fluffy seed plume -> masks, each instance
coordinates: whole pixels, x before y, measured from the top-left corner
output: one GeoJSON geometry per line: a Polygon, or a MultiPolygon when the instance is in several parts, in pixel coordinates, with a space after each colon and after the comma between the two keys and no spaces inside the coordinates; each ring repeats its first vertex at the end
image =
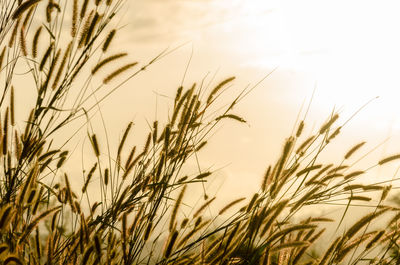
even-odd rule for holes
{"type": "Polygon", "coordinates": [[[8,47],[13,47],[17,35],[20,22],[20,20],[17,20],[17,21],[14,26],[13,30],[10,37],[9,38],[8,47]]]}
{"type": "Polygon", "coordinates": [[[107,84],[116,77],[129,69],[138,64],[136,63],[138,62],[133,62],[135,63],[131,63],[124,66],[115,71],[106,77],[103,81],[104,84],[107,84]]]}
{"type": "Polygon", "coordinates": [[[104,52],[106,52],[108,49],[116,33],[116,31],[114,28],[107,36],[107,37],[103,45],[102,50],[104,52]]]}
{"type": "Polygon", "coordinates": [[[344,176],[344,178],[345,180],[356,177],[357,176],[361,175],[365,173],[365,171],[356,171],[352,172],[344,176]]]}
{"type": "Polygon", "coordinates": [[[40,63],[39,70],[42,71],[43,71],[43,69],[50,55],[52,50],[53,50],[53,45],[55,44],[51,43],[45,53],[40,63]]]}
{"type": "Polygon", "coordinates": [[[333,115],[331,119],[326,123],[322,126],[319,132],[320,134],[324,134],[329,127],[330,129],[330,126],[340,117],[338,116],[340,115],[337,114],[333,115]]]}
{"type": "Polygon", "coordinates": [[[345,154],[344,159],[348,159],[358,150],[367,142],[362,142],[358,144],[357,144],[354,146],[345,154]]]}
{"type": "Polygon", "coordinates": [[[31,7],[36,4],[40,2],[42,0],[29,0],[19,5],[17,9],[14,12],[12,16],[12,17],[14,20],[17,19],[26,11],[31,7]]]}
{"type": "Polygon", "coordinates": [[[226,115],[222,115],[216,118],[217,121],[222,119],[227,118],[231,119],[244,123],[246,123],[246,120],[245,120],[239,116],[234,114],[224,114],[226,115]]]}
{"type": "Polygon", "coordinates": [[[73,0],[73,6],[72,17],[71,34],[72,37],[75,37],[77,31],[77,27],[78,11],[78,0],[73,0]]]}
{"type": "Polygon", "coordinates": [[[316,187],[315,187],[309,191],[300,199],[294,205],[291,209],[290,211],[292,212],[296,210],[303,205],[307,201],[318,191],[320,187],[318,186],[316,187]]]}
{"type": "Polygon", "coordinates": [[[309,242],[305,241],[292,241],[294,242],[289,242],[280,244],[271,248],[270,250],[272,253],[275,252],[279,251],[283,249],[300,248],[305,246],[309,246],[310,244],[309,242]]]}
{"type": "Polygon", "coordinates": [[[84,0],[83,4],[82,5],[80,16],[81,21],[85,16],[89,0],[84,0]]]}
{"type": "Polygon", "coordinates": [[[219,215],[221,215],[229,209],[240,202],[244,200],[245,200],[244,196],[243,198],[240,198],[233,201],[228,204],[219,211],[219,215]]]}
{"type": "Polygon", "coordinates": [[[120,53],[108,57],[99,62],[92,70],[92,75],[93,75],[100,69],[107,64],[114,61],[118,59],[126,56],[128,54],[126,53],[120,53]]]}
{"type": "Polygon", "coordinates": [[[211,172],[206,172],[202,173],[195,177],[195,179],[203,179],[211,175],[213,173],[211,172]]]}
{"type": "Polygon", "coordinates": [[[344,238],[349,238],[349,239],[355,235],[359,230],[370,222],[374,219],[383,214],[390,209],[388,208],[384,208],[384,209],[368,214],[355,223],[352,227],[350,227],[345,234],[344,238]]]}
{"type": "Polygon", "coordinates": [[[42,26],[40,26],[36,31],[33,39],[32,46],[32,54],[33,58],[36,58],[37,56],[37,51],[39,38],[42,30],[42,26]]]}
{"type": "Polygon", "coordinates": [[[96,135],[94,133],[90,138],[94,153],[95,153],[96,157],[99,157],[100,155],[99,147],[96,135]]]}
{"type": "Polygon", "coordinates": [[[303,131],[304,127],[304,121],[301,121],[299,125],[297,130],[296,135],[297,138],[300,137],[303,131]]]}
{"type": "Polygon", "coordinates": [[[330,135],[326,141],[328,143],[332,140],[337,136],[340,134],[342,126],[338,126],[340,127],[336,128],[334,132],[330,135]]]}
{"type": "Polygon", "coordinates": [[[211,199],[206,202],[194,213],[193,218],[195,218],[200,215],[203,211],[205,209],[217,198],[215,197],[211,199]]]}
{"type": "Polygon", "coordinates": [[[57,86],[62,74],[68,58],[72,48],[72,42],[70,42],[65,52],[62,60],[58,70],[56,74],[56,76],[53,82],[52,89],[55,89],[57,86]]]}
{"type": "Polygon", "coordinates": [[[22,27],[26,28],[26,27],[28,23],[29,22],[33,20],[31,20],[34,10],[34,5],[33,7],[29,9],[29,10],[26,14],[26,15],[22,24],[22,27]]]}
{"type": "Polygon", "coordinates": [[[171,217],[169,226],[169,230],[172,231],[174,226],[175,226],[175,221],[177,213],[181,203],[186,189],[186,184],[182,189],[176,201],[173,209],[171,215],[171,217]]]}
{"type": "Polygon", "coordinates": [[[96,162],[89,172],[83,187],[82,188],[82,193],[85,193],[87,189],[88,185],[90,182],[92,176],[97,167],[97,162],[96,162]]]}
{"type": "Polygon", "coordinates": [[[94,13],[93,9],[86,18],[80,33],[78,45],[79,49],[80,48],[83,46],[86,40],[87,34],[88,32],[93,19],[94,13]]]}
{"type": "Polygon", "coordinates": [[[5,55],[6,47],[7,46],[4,46],[2,51],[0,55],[0,70],[2,70],[3,63],[5,55]]]}
{"type": "Polygon", "coordinates": [[[10,205],[3,206],[0,212],[0,231],[6,228],[6,227],[10,221],[14,213],[12,205],[8,204],[10,205]]]}
{"type": "Polygon", "coordinates": [[[283,229],[270,236],[265,242],[265,245],[268,245],[272,243],[276,240],[280,238],[284,235],[287,235],[293,232],[298,231],[313,229],[314,229],[318,226],[314,225],[308,224],[297,224],[299,225],[294,225],[283,229]]]}
{"type": "Polygon", "coordinates": [[[61,206],[56,206],[58,207],[55,207],[45,211],[38,216],[34,219],[31,222],[24,231],[21,236],[19,240],[19,242],[24,242],[25,240],[29,235],[42,219],[43,219],[55,212],[59,210],[60,210],[61,206]]]}
{"type": "Polygon", "coordinates": [[[144,241],[147,241],[151,233],[153,227],[152,227],[153,225],[151,221],[147,226],[146,230],[144,234],[144,241]]]}
{"type": "Polygon", "coordinates": [[[21,27],[20,32],[20,36],[19,41],[20,39],[20,44],[21,50],[24,56],[28,56],[26,55],[28,54],[27,49],[25,35],[25,28],[23,27],[21,27]]]}
{"type": "Polygon", "coordinates": [[[320,163],[319,165],[315,165],[307,167],[299,171],[296,175],[298,177],[302,175],[306,174],[314,170],[321,168],[322,166],[320,163]]]}
{"type": "Polygon", "coordinates": [[[342,238],[340,237],[338,237],[330,246],[327,250],[324,255],[320,261],[318,265],[325,265],[328,261],[330,257],[334,252],[335,250],[342,238]]]}
{"type": "Polygon", "coordinates": [[[392,187],[391,185],[387,185],[389,186],[385,186],[382,192],[381,196],[380,201],[384,201],[389,193],[392,187]]]}
{"type": "Polygon", "coordinates": [[[179,233],[175,230],[172,234],[170,238],[164,253],[164,257],[168,258],[171,254],[172,250],[177,238],[179,233]]]}
{"type": "Polygon", "coordinates": [[[311,136],[308,138],[297,148],[296,153],[296,154],[300,154],[304,152],[309,146],[313,141],[315,138],[315,136],[311,136]]]}
{"type": "Polygon", "coordinates": [[[90,257],[94,250],[94,246],[92,244],[90,247],[86,249],[82,258],[81,264],[84,265],[86,265],[88,262],[90,257]]]}
{"type": "Polygon", "coordinates": [[[133,124],[133,122],[130,122],[127,127],[125,131],[118,147],[117,156],[119,157],[121,153],[127,137],[133,124]]]}
{"type": "Polygon", "coordinates": [[[365,201],[370,201],[371,199],[370,197],[362,196],[350,196],[352,197],[348,197],[348,200],[365,201]]]}
{"type": "Polygon", "coordinates": [[[107,185],[108,185],[109,181],[109,170],[107,167],[104,172],[104,184],[107,185]]]}
{"type": "Polygon", "coordinates": [[[382,165],[395,160],[400,159],[400,154],[396,154],[398,155],[393,155],[383,159],[378,162],[379,165],[382,165]]]}
{"type": "Polygon", "coordinates": [[[100,18],[100,16],[96,11],[96,13],[93,18],[90,24],[90,25],[87,30],[85,36],[85,45],[88,45],[90,40],[91,40],[94,30],[100,18]]]}
{"type": "MultiPolygon", "coordinates": [[[[280,179],[279,178],[280,176],[289,156],[292,149],[293,143],[293,137],[290,137],[286,140],[281,157],[278,162],[276,168],[274,176],[274,180],[280,179]]],[[[278,191],[274,189],[277,187],[275,186],[271,189],[271,194],[272,192],[275,196],[278,191]]]]}
{"type": "Polygon", "coordinates": [[[374,246],[381,238],[386,232],[385,230],[382,230],[378,232],[368,243],[365,248],[367,250],[374,246]]]}
{"type": "Polygon", "coordinates": [[[231,82],[235,79],[235,77],[231,77],[226,79],[220,83],[213,89],[209,95],[208,99],[207,100],[207,104],[210,104],[213,99],[213,98],[218,91],[226,85],[231,82]]]}
{"type": "Polygon", "coordinates": [[[261,189],[264,193],[265,192],[267,188],[271,181],[271,175],[272,177],[271,170],[271,166],[269,166],[264,175],[264,177],[261,185],[261,189]]]}
{"type": "Polygon", "coordinates": [[[257,193],[255,193],[252,198],[247,207],[246,212],[250,212],[252,210],[255,203],[259,196],[259,194],[257,193]]]}

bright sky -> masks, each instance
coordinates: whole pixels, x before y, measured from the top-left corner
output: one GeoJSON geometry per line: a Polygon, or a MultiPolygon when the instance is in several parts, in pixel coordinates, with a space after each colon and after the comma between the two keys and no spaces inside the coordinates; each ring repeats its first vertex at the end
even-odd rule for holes
{"type": "Polygon", "coordinates": [[[221,128],[214,139],[214,146],[203,160],[217,169],[223,167],[220,173],[228,177],[235,190],[257,187],[264,169],[277,158],[283,140],[290,131],[303,101],[310,100],[314,86],[316,91],[309,118],[309,130],[322,124],[334,107],[340,110],[343,122],[365,103],[375,97],[380,97],[371,103],[350,123],[337,144],[343,153],[353,144],[363,139],[371,142],[370,148],[390,134],[397,140],[386,146],[377,156],[398,151],[395,144],[400,136],[399,102],[400,90],[400,2],[396,0],[337,0],[333,1],[317,0],[131,0],[121,25],[126,25],[120,37],[121,43],[126,43],[134,58],[145,62],[167,47],[175,47],[184,43],[189,43],[160,62],[131,84],[138,89],[126,89],[114,97],[120,106],[131,104],[138,106],[130,115],[139,118],[152,112],[156,104],[154,91],[171,96],[181,80],[192,49],[193,57],[186,80],[186,84],[199,81],[207,72],[216,73],[220,80],[228,76],[237,75],[239,88],[249,83],[255,83],[272,69],[278,67],[277,71],[253,92],[242,104],[240,112],[249,122],[250,126],[231,125],[221,128]],[[126,91],[132,91],[132,98],[126,97],[126,91]],[[243,183],[243,178],[256,180],[243,183]],[[144,110],[146,104],[149,111],[144,110]]]}
{"type": "MultiPolygon", "coordinates": [[[[399,1],[363,1],[279,0],[161,0],[132,0],[129,10],[137,10],[126,14],[126,20],[132,33],[127,38],[134,41],[140,50],[155,50],[184,43],[188,40],[195,50],[194,65],[202,65],[204,72],[212,70],[215,65],[224,69],[249,69],[266,73],[272,68],[278,67],[279,72],[300,74],[310,82],[317,82],[317,93],[325,103],[338,105],[361,104],[375,96],[380,96],[386,111],[393,112],[392,108],[396,103],[400,86],[399,72],[400,68],[400,37],[398,33],[400,22],[398,11],[400,7],[399,1]]],[[[310,83],[298,83],[297,94],[310,90],[310,83]]]]}

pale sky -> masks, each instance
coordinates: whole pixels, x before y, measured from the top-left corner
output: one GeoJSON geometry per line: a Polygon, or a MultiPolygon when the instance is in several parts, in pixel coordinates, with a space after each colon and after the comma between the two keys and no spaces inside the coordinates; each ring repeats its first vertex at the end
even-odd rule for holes
{"type": "Polygon", "coordinates": [[[266,167],[277,159],[284,139],[289,135],[303,102],[310,100],[314,87],[316,91],[306,124],[306,133],[319,128],[334,108],[340,111],[342,124],[360,107],[374,97],[379,97],[362,110],[343,130],[342,136],[334,141],[335,157],[327,157],[336,161],[354,144],[364,140],[368,141],[366,150],[371,149],[390,135],[394,139],[372,155],[372,162],[388,154],[399,152],[400,134],[399,104],[400,86],[400,1],[388,0],[371,1],[367,0],[338,0],[332,1],[312,0],[130,0],[123,11],[124,17],[118,25],[123,27],[118,34],[118,43],[113,49],[130,51],[130,57],[144,63],[164,49],[185,45],[160,61],[118,91],[101,106],[111,134],[120,135],[129,119],[133,119],[137,127],[137,139],[143,139],[146,132],[146,121],[155,117],[163,119],[171,105],[175,90],[179,86],[192,50],[193,56],[184,84],[188,86],[201,80],[207,73],[216,74],[217,81],[233,75],[237,76],[232,96],[248,84],[254,84],[276,67],[276,71],[253,91],[240,105],[236,111],[248,121],[248,126],[229,122],[219,128],[205,151],[200,156],[200,163],[217,171],[216,175],[223,176],[213,184],[215,188],[225,179],[222,190],[235,192],[233,197],[248,195],[250,190],[257,190],[266,167]],[[121,113],[116,120],[115,113],[121,113]]]}
{"type": "Polygon", "coordinates": [[[320,94],[329,93],[329,98],[334,97],[334,104],[348,103],[360,100],[356,103],[364,102],[364,97],[381,95],[392,97],[400,84],[397,73],[400,68],[400,37],[398,33],[400,22],[398,12],[400,5],[399,1],[329,1],[305,0],[299,1],[287,0],[163,0],[132,0],[125,17],[130,33],[126,37],[138,47],[147,50],[169,46],[178,45],[187,41],[193,44],[195,51],[210,71],[214,65],[224,68],[244,68],[265,71],[276,66],[282,71],[292,71],[301,73],[305,76],[318,82],[320,94]],[[327,91],[332,89],[337,93],[331,93],[327,91]],[[347,99],[342,98],[347,94],[347,99]]]}

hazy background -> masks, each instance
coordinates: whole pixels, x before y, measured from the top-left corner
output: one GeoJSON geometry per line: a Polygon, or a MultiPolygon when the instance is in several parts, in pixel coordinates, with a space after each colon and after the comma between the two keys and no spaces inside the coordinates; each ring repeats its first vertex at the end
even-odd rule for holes
{"type": "MultiPolygon", "coordinates": [[[[334,108],[340,112],[342,123],[352,116],[360,107],[374,97],[379,96],[351,120],[342,130],[342,135],[334,140],[327,159],[339,161],[351,146],[363,140],[369,141],[360,157],[388,137],[392,138],[362,162],[369,165],[386,155],[399,152],[400,126],[399,112],[400,66],[399,1],[376,1],[270,0],[131,0],[122,11],[123,17],[119,24],[121,28],[114,44],[114,51],[130,51],[130,57],[144,64],[166,48],[173,48],[185,44],[121,88],[101,105],[110,135],[118,136],[110,143],[116,145],[128,121],[133,119],[135,139],[143,140],[148,130],[147,122],[157,118],[164,119],[171,108],[176,88],[181,84],[188,61],[193,54],[184,83],[188,87],[194,82],[200,82],[204,76],[216,74],[216,82],[233,75],[237,77],[232,92],[232,97],[248,84],[255,84],[276,67],[275,72],[257,87],[240,105],[235,111],[248,121],[248,126],[227,121],[221,126],[199,158],[203,168],[211,167],[217,177],[211,184],[223,199],[238,197],[257,190],[265,169],[278,158],[283,140],[291,133],[294,123],[303,103],[307,106],[315,87],[315,93],[306,123],[306,135],[318,129],[326,120],[334,108]]],[[[372,178],[394,177],[396,167],[384,172],[379,169],[370,172],[372,178]]]]}

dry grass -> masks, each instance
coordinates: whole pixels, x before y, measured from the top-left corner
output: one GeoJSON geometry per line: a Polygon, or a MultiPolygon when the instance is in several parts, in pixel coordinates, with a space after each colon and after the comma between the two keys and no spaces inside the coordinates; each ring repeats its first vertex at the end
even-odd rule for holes
{"type": "MultiPolygon", "coordinates": [[[[365,143],[360,143],[349,149],[341,164],[336,165],[320,162],[319,156],[340,132],[341,126],[336,126],[340,116],[335,113],[311,136],[303,138],[305,122],[301,120],[294,135],[288,137],[276,162],[268,167],[259,190],[245,204],[245,198],[240,198],[229,203],[214,216],[204,214],[216,198],[207,198],[187,216],[183,211],[186,187],[205,182],[212,173],[208,171],[190,175],[182,175],[182,168],[207,142],[216,125],[227,119],[247,122],[232,112],[233,108],[250,90],[243,90],[227,108],[216,111],[211,108],[235,78],[230,77],[209,89],[195,84],[189,88],[179,87],[174,100],[173,111],[165,124],[155,120],[142,148],[125,146],[133,124],[128,124],[113,160],[102,160],[106,147],[99,141],[95,132],[88,133],[96,162],[89,167],[81,189],[73,190],[67,168],[63,168],[69,154],[65,143],[55,147],[52,139],[72,121],[90,116],[103,97],[90,106],[89,99],[107,86],[107,96],[121,85],[116,85],[110,90],[107,84],[119,79],[122,72],[132,72],[122,83],[135,76],[165,55],[161,54],[136,70],[131,70],[137,63],[121,65],[119,61],[126,53],[107,55],[114,36],[119,33],[110,24],[124,4],[123,0],[70,1],[66,0],[27,0],[23,1],[1,0],[0,35],[2,92],[0,96],[1,115],[0,148],[0,263],[5,264],[292,264],[357,264],[363,262],[374,264],[399,264],[399,208],[384,205],[392,186],[381,183],[363,185],[356,182],[367,171],[353,170],[346,165],[365,143]],[[31,69],[26,75],[32,76],[30,88],[36,88],[35,104],[24,120],[17,117],[15,110],[18,106],[13,81],[16,68],[24,63],[31,69]],[[326,224],[336,225],[339,232],[349,207],[357,203],[370,206],[372,210],[334,238],[315,255],[315,248],[326,234],[326,224]],[[299,215],[306,207],[337,203],[344,212],[339,221],[317,215],[299,220],[299,215]],[[99,179],[100,202],[94,202],[88,191],[93,179],[99,179]],[[107,67],[107,71],[95,91],[87,91],[93,76],[107,67]],[[76,82],[77,78],[83,78],[86,82],[76,82]]],[[[382,166],[400,158],[395,154],[377,162],[376,166],[382,166]]]]}

